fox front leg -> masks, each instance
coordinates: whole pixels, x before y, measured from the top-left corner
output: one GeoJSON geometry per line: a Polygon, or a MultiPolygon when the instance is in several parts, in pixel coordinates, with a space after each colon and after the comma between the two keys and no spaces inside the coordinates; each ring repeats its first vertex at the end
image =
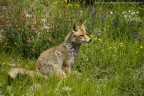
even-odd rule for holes
{"type": "Polygon", "coordinates": [[[69,62],[64,62],[63,67],[63,69],[66,74],[66,75],[70,75],[71,73],[71,63],[69,62]]]}
{"type": "Polygon", "coordinates": [[[64,70],[67,75],[70,75],[71,73],[71,69],[68,65],[67,67],[64,67],[64,70]]]}

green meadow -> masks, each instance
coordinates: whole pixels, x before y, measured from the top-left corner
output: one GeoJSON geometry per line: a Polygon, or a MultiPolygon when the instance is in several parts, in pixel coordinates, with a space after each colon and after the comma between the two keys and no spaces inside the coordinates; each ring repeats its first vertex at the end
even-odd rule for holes
{"type": "Polygon", "coordinates": [[[83,0],[83,2],[79,2],[79,0],[1,0],[0,3],[0,96],[144,96],[144,6],[143,2],[104,2],[100,1],[94,2],[94,0],[88,0],[92,2],[90,4],[87,0],[83,0]],[[86,19],[86,30],[88,34],[92,39],[92,42],[82,44],[80,51],[72,67],[73,73],[68,77],[60,80],[52,76],[48,79],[36,76],[32,77],[26,76],[20,76],[16,79],[12,79],[8,77],[8,72],[13,65],[22,66],[28,69],[35,70],[35,64],[37,59],[41,52],[51,47],[62,43],[66,35],[71,31],[74,24],[81,25],[86,19]]]}

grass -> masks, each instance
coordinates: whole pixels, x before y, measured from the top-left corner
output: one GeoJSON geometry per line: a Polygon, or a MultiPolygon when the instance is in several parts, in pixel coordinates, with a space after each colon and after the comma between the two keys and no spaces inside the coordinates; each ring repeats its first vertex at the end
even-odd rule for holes
{"type": "Polygon", "coordinates": [[[49,0],[49,3],[45,0],[37,1],[38,0],[33,1],[29,0],[23,1],[16,1],[12,2],[8,0],[3,2],[0,9],[0,28],[0,44],[1,48],[0,59],[0,96],[19,96],[23,95],[34,96],[44,96],[42,95],[51,96],[143,96],[144,94],[144,50],[144,31],[143,5],[133,4],[97,4],[92,6],[88,5],[86,6],[79,3],[70,2],[68,5],[66,2],[58,0],[49,0]],[[52,76],[48,79],[37,77],[21,76],[15,80],[10,79],[7,74],[12,64],[20,65],[33,70],[35,69],[35,65],[37,58],[42,51],[50,47],[58,44],[62,42],[65,36],[71,29],[74,23],[81,24],[85,20],[87,20],[87,31],[93,40],[91,43],[82,45],[78,56],[73,66],[73,71],[77,71],[81,73],[80,75],[74,74],[62,80],[59,80],[52,76]]]}

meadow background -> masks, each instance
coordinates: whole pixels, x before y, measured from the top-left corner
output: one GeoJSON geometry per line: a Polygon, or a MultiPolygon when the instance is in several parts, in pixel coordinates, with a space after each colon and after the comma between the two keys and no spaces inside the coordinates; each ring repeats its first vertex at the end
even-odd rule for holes
{"type": "Polygon", "coordinates": [[[104,2],[104,0],[100,0],[96,2],[93,0],[1,0],[0,3],[0,96],[144,96],[144,6],[143,2],[104,2]],[[12,65],[22,66],[29,69],[35,69],[35,65],[37,58],[42,51],[63,42],[64,38],[72,29],[73,24],[75,23],[79,25],[83,23],[86,19],[87,23],[86,24],[87,29],[86,30],[89,34],[92,39],[91,43],[82,45],[78,56],[73,66],[73,71],[77,71],[81,74],[73,74],[69,77],[61,81],[58,80],[54,77],[47,79],[36,77],[31,78],[27,76],[21,76],[16,80],[11,80],[7,74],[12,65]]]}

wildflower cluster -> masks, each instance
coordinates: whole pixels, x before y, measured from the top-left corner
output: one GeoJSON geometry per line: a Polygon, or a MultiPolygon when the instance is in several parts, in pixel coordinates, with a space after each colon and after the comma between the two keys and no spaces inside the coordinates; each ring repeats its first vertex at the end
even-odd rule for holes
{"type": "MultiPolygon", "coordinates": [[[[79,24],[85,20],[87,20],[87,31],[93,34],[91,37],[95,43],[96,42],[102,43],[106,40],[103,38],[109,38],[114,40],[119,39],[137,40],[142,41],[143,39],[143,32],[142,34],[143,27],[140,27],[144,24],[143,23],[139,15],[141,13],[137,10],[127,10],[118,12],[112,9],[110,9],[106,10],[105,8],[101,7],[97,7],[91,6],[86,8],[79,2],[73,3],[75,2],[68,2],[68,0],[61,1],[57,0],[53,2],[51,2],[51,5],[47,4],[43,4],[42,2],[37,2],[37,0],[36,0],[37,4],[33,1],[30,2],[34,2],[29,4],[29,3],[25,1],[22,3],[17,2],[13,3],[11,1],[11,6],[7,5],[9,6],[2,7],[0,14],[0,41],[1,41],[5,42],[3,46],[4,50],[10,50],[15,48],[20,50],[24,52],[21,53],[30,54],[37,54],[44,49],[48,47],[52,46],[52,44],[58,43],[63,40],[63,38],[72,27],[73,23],[79,23],[79,24]],[[44,47],[42,49],[41,47],[44,43],[44,47]],[[11,9],[11,11],[8,11],[7,8],[11,9]],[[18,3],[20,4],[19,6],[15,5],[18,3]],[[27,7],[25,6],[30,5],[27,7]],[[4,40],[1,39],[4,38],[4,40]]],[[[126,46],[123,42],[119,43],[119,47],[121,48],[126,46]]],[[[141,48],[142,50],[142,47],[138,47],[141,48]]],[[[87,46],[87,44],[84,45],[87,46]]],[[[108,48],[111,49],[111,47],[108,48]]]]}

